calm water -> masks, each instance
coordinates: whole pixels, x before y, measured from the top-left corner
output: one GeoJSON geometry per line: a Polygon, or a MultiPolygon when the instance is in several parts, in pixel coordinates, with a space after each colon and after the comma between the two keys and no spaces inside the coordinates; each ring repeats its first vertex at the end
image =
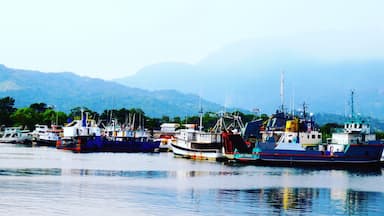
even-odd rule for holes
{"type": "Polygon", "coordinates": [[[108,153],[86,154],[76,154],[51,148],[18,146],[5,144],[0,144],[0,215],[160,215],[309,215],[384,215],[384,178],[381,168],[368,171],[350,170],[316,170],[308,169],[227,165],[222,163],[193,161],[174,157],[171,153],[149,154],[118,154],[108,153]]]}

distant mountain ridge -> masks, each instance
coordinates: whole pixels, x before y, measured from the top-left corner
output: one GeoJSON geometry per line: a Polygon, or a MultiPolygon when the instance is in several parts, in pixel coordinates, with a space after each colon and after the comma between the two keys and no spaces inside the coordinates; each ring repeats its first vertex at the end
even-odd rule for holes
{"type": "MultiPolygon", "coordinates": [[[[79,76],[69,72],[57,73],[44,73],[36,71],[22,70],[8,68],[0,64],[0,97],[10,96],[16,99],[16,107],[26,107],[33,103],[43,102],[49,105],[54,105],[57,110],[68,112],[72,108],[79,106],[84,106],[101,113],[104,109],[139,108],[144,110],[146,114],[152,117],[159,117],[166,115],[171,117],[176,116],[182,117],[196,115],[199,109],[199,103],[201,102],[205,112],[209,111],[214,112],[225,110],[229,111],[234,109],[229,109],[217,104],[201,99],[198,95],[182,93],[175,90],[169,90],[149,91],[136,88],[132,88],[112,82],[91,78],[79,76]]],[[[320,125],[331,122],[342,124],[345,119],[343,115],[318,113],[314,115],[316,122],[320,125]]],[[[384,122],[373,118],[368,118],[374,129],[384,130],[384,122]]],[[[246,112],[245,109],[240,111],[246,112]]]]}
{"type": "Polygon", "coordinates": [[[115,81],[125,85],[152,90],[173,89],[186,93],[200,94],[205,98],[216,103],[248,109],[259,108],[264,113],[273,113],[280,104],[280,72],[285,71],[285,108],[294,108],[305,102],[309,105],[309,109],[313,112],[333,113],[343,115],[349,112],[350,91],[354,88],[356,95],[356,110],[363,115],[384,119],[384,59],[344,58],[339,58],[331,61],[310,56],[293,50],[288,47],[280,48],[276,44],[269,49],[269,44],[262,45],[258,44],[254,45],[245,42],[230,45],[210,55],[193,65],[174,62],[165,62],[148,66],[139,71],[135,74],[115,81]]]}
{"type": "Polygon", "coordinates": [[[171,116],[186,116],[197,115],[200,102],[205,111],[217,112],[225,108],[221,105],[202,99],[198,95],[180,93],[175,90],[169,90],[151,91],[128,87],[114,82],[86,77],[82,77],[69,72],[57,73],[46,73],[35,71],[12,69],[0,64],[0,97],[10,96],[16,99],[16,107],[26,107],[33,103],[43,102],[49,105],[53,105],[59,110],[66,112],[75,107],[84,106],[101,113],[104,109],[139,108],[143,109],[146,114],[152,117],[160,117],[164,115],[171,116]]]}

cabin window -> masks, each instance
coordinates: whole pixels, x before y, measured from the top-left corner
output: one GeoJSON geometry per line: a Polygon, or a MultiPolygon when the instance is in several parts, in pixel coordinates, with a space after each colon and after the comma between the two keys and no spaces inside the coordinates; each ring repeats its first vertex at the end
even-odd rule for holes
{"type": "Polygon", "coordinates": [[[321,139],[321,134],[319,134],[318,137],[318,139],[321,139]]]}
{"type": "Polygon", "coordinates": [[[312,139],[315,139],[317,137],[314,135],[312,135],[312,139]]]}
{"type": "Polygon", "coordinates": [[[307,139],[311,138],[309,137],[311,136],[307,135],[307,139]]]}

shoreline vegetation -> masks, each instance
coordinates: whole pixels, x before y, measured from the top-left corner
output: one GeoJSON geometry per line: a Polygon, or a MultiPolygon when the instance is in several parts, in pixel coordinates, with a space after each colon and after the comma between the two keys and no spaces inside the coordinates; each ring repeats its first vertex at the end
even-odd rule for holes
{"type": "MultiPolygon", "coordinates": [[[[64,125],[75,119],[79,119],[82,111],[87,112],[89,117],[97,121],[98,124],[105,124],[105,125],[113,119],[115,119],[119,122],[123,123],[127,121],[129,116],[135,116],[137,125],[144,122],[145,128],[152,130],[159,130],[161,124],[170,122],[182,124],[198,124],[199,120],[199,115],[183,117],[177,116],[172,117],[164,115],[160,118],[152,118],[146,115],[142,109],[138,108],[132,108],[128,109],[124,108],[118,109],[110,109],[104,110],[101,114],[86,107],[73,107],[68,114],[59,110],[55,110],[55,106],[41,102],[32,104],[28,107],[18,108],[14,108],[15,98],[9,97],[0,98],[0,128],[2,129],[6,127],[17,126],[33,131],[36,124],[54,125],[64,125]]],[[[208,130],[214,126],[218,117],[216,113],[210,112],[203,113],[203,123],[205,130],[208,130]]],[[[240,116],[244,123],[257,119],[267,120],[270,117],[266,114],[254,115],[256,114],[246,114],[239,111],[234,112],[235,113],[240,116]]],[[[339,128],[343,126],[334,122],[330,122],[319,126],[322,133],[324,138],[330,137],[333,128],[339,128]]],[[[384,132],[380,131],[376,131],[377,139],[384,139],[384,132]]]]}

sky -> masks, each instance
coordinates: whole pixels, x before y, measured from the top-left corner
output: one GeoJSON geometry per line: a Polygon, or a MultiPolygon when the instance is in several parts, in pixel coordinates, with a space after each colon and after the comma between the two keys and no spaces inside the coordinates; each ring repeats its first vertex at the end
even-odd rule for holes
{"type": "MultiPolygon", "coordinates": [[[[347,0],[197,0],[49,0],[0,0],[0,63],[13,68],[38,70],[44,72],[58,72],[69,71],[80,75],[110,80],[134,74],[145,66],[162,62],[181,62],[195,64],[206,57],[229,44],[244,40],[254,40],[277,37],[293,37],[305,35],[330,35],[334,34],[342,35],[341,39],[347,41],[354,37],[355,49],[350,51],[345,47],[345,53],[383,57],[384,19],[384,1],[368,0],[361,1],[347,0]]],[[[323,46],[331,47],[341,41],[331,40],[325,44],[310,44],[320,51],[323,46]]]]}

